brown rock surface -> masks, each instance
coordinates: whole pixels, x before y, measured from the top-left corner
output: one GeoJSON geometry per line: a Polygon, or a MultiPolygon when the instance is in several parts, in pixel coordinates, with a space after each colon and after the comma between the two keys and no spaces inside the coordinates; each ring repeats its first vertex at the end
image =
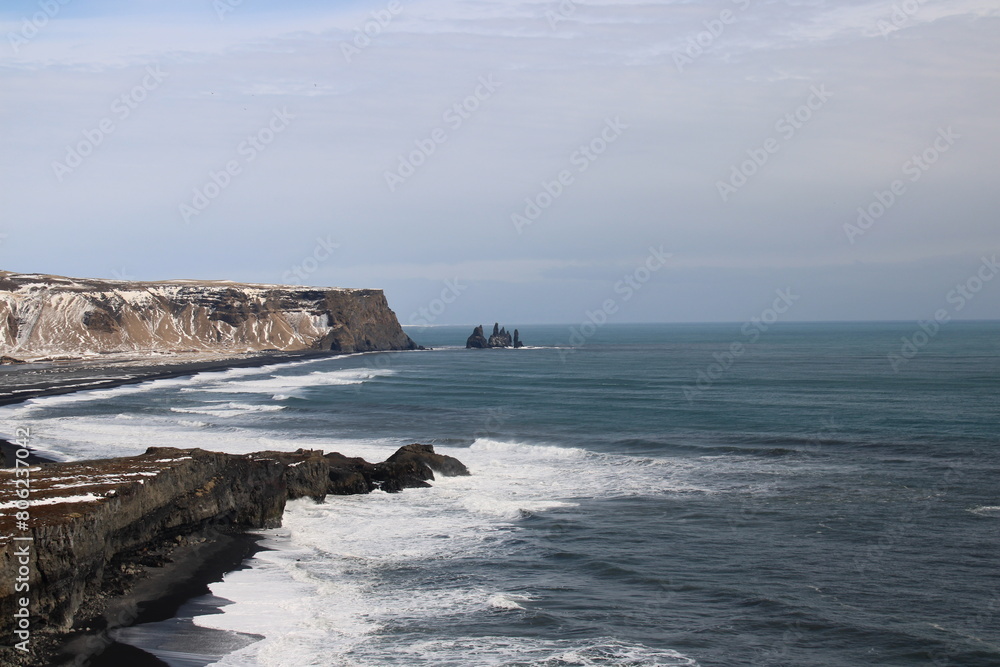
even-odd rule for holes
{"type": "Polygon", "coordinates": [[[222,281],[192,281],[138,282],[67,278],[56,276],[0,272],[0,355],[16,360],[85,358],[109,353],[220,352],[231,354],[268,350],[288,351],[327,350],[338,352],[412,349],[416,347],[399,325],[381,290],[304,287],[244,284],[222,281]]]}
{"type": "MultiPolygon", "coordinates": [[[[443,475],[469,474],[464,465],[452,457],[436,454],[430,445],[407,445],[382,464],[315,450],[234,455],[196,449],[150,448],[143,455],[114,459],[37,465],[0,470],[0,579],[12,583],[18,575],[17,547],[30,543],[29,592],[16,593],[8,586],[0,595],[0,635],[11,637],[18,596],[31,598],[32,635],[63,632],[73,626],[75,614],[85,600],[101,594],[109,580],[119,581],[122,573],[149,564],[143,559],[166,541],[184,541],[189,536],[279,526],[286,500],[304,497],[322,500],[329,494],[365,493],[378,488],[389,491],[426,485],[436,471],[443,475]],[[16,523],[18,479],[27,479],[30,490],[27,531],[16,523]]],[[[0,661],[17,653],[0,648],[0,661]]]]}

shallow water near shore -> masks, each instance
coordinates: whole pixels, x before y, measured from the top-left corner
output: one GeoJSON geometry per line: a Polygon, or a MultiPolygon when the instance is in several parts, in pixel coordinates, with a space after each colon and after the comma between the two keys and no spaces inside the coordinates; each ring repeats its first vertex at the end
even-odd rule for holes
{"type": "Polygon", "coordinates": [[[265,637],[224,656],[219,665],[539,665],[994,665],[1000,662],[1000,487],[1000,324],[951,322],[896,371],[888,361],[915,324],[776,324],[753,341],[735,325],[607,325],[574,347],[568,327],[520,327],[528,350],[464,350],[465,328],[410,329],[411,337],[435,350],[307,360],[258,368],[242,368],[41,399],[0,409],[3,429],[31,426],[34,447],[63,460],[136,454],[151,446],[197,447],[239,453],[270,449],[318,448],[380,461],[402,444],[424,441],[468,464],[472,477],[438,479],[432,488],[288,503],[283,528],[260,532],[267,549],[211,587],[213,595],[232,601],[215,614],[191,614],[196,625],[265,637]],[[744,354],[726,356],[734,341],[746,345],[744,354]]]}

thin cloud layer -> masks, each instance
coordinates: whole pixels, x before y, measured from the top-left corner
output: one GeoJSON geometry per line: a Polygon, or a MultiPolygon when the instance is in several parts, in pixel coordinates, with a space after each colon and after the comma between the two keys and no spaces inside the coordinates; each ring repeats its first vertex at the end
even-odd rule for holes
{"type": "MultiPolygon", "coordinates": [[[[952,286],[975,272],[983,255],[1000,251],[993,172],[1000,137],[996,62],[1000,11],[987,2],[911,3],[859,2],[486,2],[284,3],[280,8],[222,2],[67,3],[27,38],[38,3],[12,3],[1,11],[4,145],[4,269],[143,279],[184,277],[276,282],[310,256],[323,238],[338,247],[302,277],[310,284],[383,287],[399,313],[417,311],[453,279],[469,285],[437,324],[493,318],[494,303],[518,321],[575,322],[654,247],[665,247],[672,259],[619,314],[622,321],[742,320],[779,290],[792,285],[802,296],[795,319],[927,318],[952,286]]],[[[1000,286],[989,286],[962,316],[995,317],[1000,286]]]]}

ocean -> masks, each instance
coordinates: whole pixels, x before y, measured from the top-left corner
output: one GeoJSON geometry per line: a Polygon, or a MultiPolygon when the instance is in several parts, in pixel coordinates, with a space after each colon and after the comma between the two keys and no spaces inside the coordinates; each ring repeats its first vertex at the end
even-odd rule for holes
{"type": "Polygon", "coordinates": [[[762,329],[729,324],[688,325],[519,326],[526,350],[464,350],[470,327],[409,328],[411,337],[434,350],[345,356],[214,372],[40,399],[0,409],[3,431],[29,425],[36,448],[61,460],[138,454],[150,446],[198,447],[235,453],[306,447],[383,460],[403,443],[428,443],[468,464],[471,477],[438,479],[430,489],[290,502],[279,529],[259,531],[266,549],[210,588],[221,610],[195,601],[180,610],[197,626],[263,636],[215,663],[224,666],[514,666],[1000,665],[1000,323],[996,322],[949,322],[927,332],[914,323],[775,324],[762,329]]]}

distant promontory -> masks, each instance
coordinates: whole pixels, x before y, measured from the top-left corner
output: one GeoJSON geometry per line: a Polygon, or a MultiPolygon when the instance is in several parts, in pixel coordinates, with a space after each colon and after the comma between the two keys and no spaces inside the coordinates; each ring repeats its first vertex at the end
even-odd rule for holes
{"type": "Polygon", "coordinates": [[[180,280],[160,282],[147,282],[80,279],[46,275],[0,272],[0,353],[7,362],[92,358],[114,353],[134,355],[192,353],[229,355],[273,351],[327,351],[337,353],[418,349],[417,345],[405,334],[381,290],[245,284],[225,281],[180,280]]]}

